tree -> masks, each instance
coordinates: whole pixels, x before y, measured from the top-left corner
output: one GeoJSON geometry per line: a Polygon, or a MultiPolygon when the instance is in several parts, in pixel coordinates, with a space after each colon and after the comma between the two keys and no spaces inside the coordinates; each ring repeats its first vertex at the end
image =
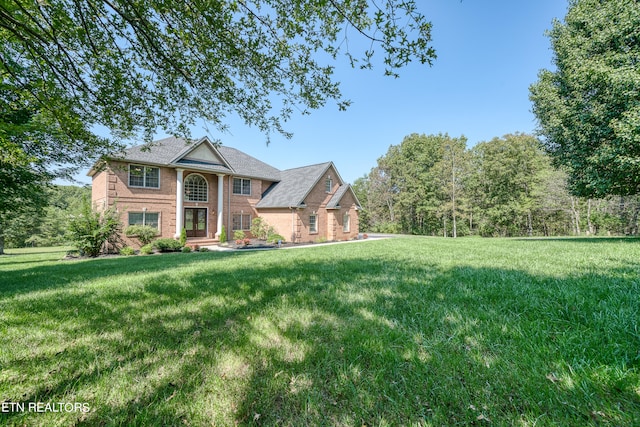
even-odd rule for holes
{"type": "Polygon", "coordinates": [[[540,205],[540,200],[535,197],[543,193],[540,188],[545,181],[544,176],[551,168],[548,158],[543,152],[539,142],[534,136],[523,134],[513,134],[477,144],[471,151],[473,170],[468,177],[465,184],[468,192],[473,193],[472,199],[479,209],[480,217],[475,220],[479,225],[481,234],[487,236],[509,236],[532,235],[536,210],[540,205]]]}
{"type": "Polygon", "coordinates": [[[538,82],[530,87],[530,96],[546,149],[553,157],[556,164],[568,168],[570,187],[574,194],[587,197],[613,195],[631,195],[640,193],[640,78],[640,2],[636,0],[571,0],[565,22],[555,21],[549,35],[555,56],[556,71],[542,70],[538,82]]]}
{"type": "Polygon", "coordinates": [[[321,107],[329,100],[336,100],[340,109],[348,106],[333,78],[334,68],[330,62],[345,53],[353,66],[372,68],[375,49],[381,51],[386,75],[397,76],[399,69],[413,60],[430,65],[436,54],[431,46],[431,24],[419,13],[414,0],[385,0],[381,2],[362,0],[225,0],[215,1],[193,0],[170,2],[154,0],[98,0],[86,1],[54,0],[40,1],[14,0],[0,3],[0,80],[20,91],[20,97],[50,119],[82,146],[87,142],[73,134],[79,123],[88,130],[99,124],[110,130],[115,139],[141,135],[149,142],[159,128],[170,134],[188,135],[188,127],[200,118],[222,130],[226,129],[226,115],[236,113],[249,125],[254,125],[264,132],[278,131],[286,135],[283,125],[295,109],[304,112],[321,107]],[[353,35],[362,36],[369,46],[362,54],[349,51],[349,40],[353,35]]]}

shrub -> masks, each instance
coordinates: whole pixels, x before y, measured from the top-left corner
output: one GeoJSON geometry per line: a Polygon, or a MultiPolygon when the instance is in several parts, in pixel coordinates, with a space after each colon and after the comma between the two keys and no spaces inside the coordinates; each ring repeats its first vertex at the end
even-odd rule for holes
{"type": "Polygon", "coordinates": [[[199,252],[209,252],[210,250],[209,248],[205,247],[201,247],[199,250],[199,252]]]}
{"type": "Polygon", "coordinates": [[[181,252],[184,253],[190,253],[192,251],[191,247],[187,246],[183,246],[185,247],[182,247],[181,252]]]}
{"type": "Polygon", "coordinates": [[[121,249],[120,248],[119,254],[124,256],[128,256],[135,255],[135,253],[134,249],[128,246],[126,246],[121,249]]]}
{"type": "Polygon", "coordinates": [[[80,213],[71,217],[68,224],[69,235],[75,247],[83,254],[92,257],[97,257],[102,251],[103,245],[108,242],[116,245],[117,241],[117,235],[121,225],[118,213],[115,204],[111,207],[103,211],[99,211],[93,207],[87,199],[84,199],[80,213]]]}
{"type": "Polygon", "coordinates": [[[276,233],[273,233],[268,236],[267,241],[269,243],[277,243],[280,241],[284,243],[285,242],[285,238],[283,236],[276,233]]]}
{"type": "Polygon", "coordinates": [[[226,243],[227,239],[226,230],[224,224],[221,228],[221,230],[219,240],[220,243],[226,243]]]}
{"type": "Polygon", "coordinates": [[[170,252],[179,251],[182,247],[179,241],[175,240],[171,238],[161,238],[154,241],[152,245],[156,249],[161,252],[170,252]]]}
{"type": "Polygon", "coordinates": [[[274,233],[274,229],[261,217],[257,217],[252,220],[252,224],[250,230],[251,234],[257,239],[262,240],[267,240],[268,236],[274,233]]]}
{"type": "Polygon", "coordinates": [[[238,241],[239,240],[244,240],[246,236],[243,230],[235,230],[234,233],[234,240],[238,241]]]}
{"type": "Polygon", "coordinates": [[[145,245],[140,248],[140,254],[147,255],[148,255],[152,254],[153,250],[153,248],[151,244],[146,244],[148,245],[145,245]]]}
{"type": "Polygon", "coordinates": [[[181,246],[185,246],[185,245],[187,241],[186,229],[184,228],[182,228],[180,235],[179,242],[181,246]]]}
{"type": "Polygon", "coordinates": [[[143,225],[132,225],[127,227],[124,231],[127,237],[132,237],[138,239],[141,245],[146,245],[152,242],[157,235],[159,230],[154,227],[143,225]]]}

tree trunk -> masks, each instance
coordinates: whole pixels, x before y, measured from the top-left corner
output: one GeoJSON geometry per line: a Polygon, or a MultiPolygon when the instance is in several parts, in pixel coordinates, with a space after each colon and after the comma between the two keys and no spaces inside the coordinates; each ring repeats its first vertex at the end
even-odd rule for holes
{"type": "Polygon", "coordinates": [[[4,255],[4,236],[0,229],[0,255],[4,255]]]}
{"type": "Polygon", "coordinates": [[[527,213],[527,233],[529,237],[532,237],[533,233],[532,220],[532,216],[531,211],[530,209],[527,213]]]}
{"type": "Polygon", "coordinates": [[[576,235],[580,235],[581,230],[580,229],[580,225],[579,212],[576,208],[575,198],[571,196],[571,207],[574,225],[574,232],[576,235]]]}
{"type": "Polygon", "coordinates": [[[595,234],[594,232],[593,225],[591,221],[591,206],[592,200],[589,198],[587,201],[587,220],[588,230],[588,234],[591,235],[595,234]]]}

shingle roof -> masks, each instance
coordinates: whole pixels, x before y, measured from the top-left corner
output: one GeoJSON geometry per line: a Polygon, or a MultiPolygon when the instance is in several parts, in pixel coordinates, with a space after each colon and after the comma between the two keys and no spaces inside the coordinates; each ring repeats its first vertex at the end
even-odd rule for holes
{"type": "Polygon", "coordinates": [[[304,203],[304,199],[320,178],[333,163],[327,162],[319,164],[286,170],[280,173],[281,179],[277,185],[269,189],[264,196],[256,206],[258,208],[284,208],[298,206],[304,203]]]}
{"type": "Polygon", "coordinates": [[[218,172],[275,181],[280,181],[280,171],[269,165],[234,148],[222,146],[216,147],[211,145],[212,149],[222,157],[226,164],[222,164],[203,161],[197,161],[181,158],[202,143],[210,143],[208,139],[204,138],[198,141],[190,141],[172,136],[164,139],[153,142],[150,146],[140,145],[128,148],[119,156],[114,157],[123,160],[165,166],[185,166],[213,172],[218,172]]]}
{"type": "Polygon", "coordinates": [[[342,184],[334,194],[330,200],[327,205],[327,209],[334,209],[339,207],[340,200],[341,200],[343,196],[349,188],[349,185],[345,184],[342,184]]]}

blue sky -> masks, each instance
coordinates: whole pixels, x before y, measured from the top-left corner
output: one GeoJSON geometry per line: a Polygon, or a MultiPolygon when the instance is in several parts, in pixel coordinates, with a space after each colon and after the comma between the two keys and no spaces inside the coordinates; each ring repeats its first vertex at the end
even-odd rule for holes
{"type": "Polygon", "coordinates": [[[225,145],[237,148],[280,169],[284,169],[333,160],[344,180],[351,183],[368,172],[387,151],[390,145],[398,144],[410,133],[432,134],[447,133],[454,138],[463,135],[468,138],[468,146],[513,132],[533,132],[536,126],[528,95],[528,87],[536,81],[539,69],[553,67],[549,40],[544,33],[551,28],[553,18],[563,20],[567,10],[567,0],[514,1],[510,0],[417,0],[421,11],[433,23],[432,42],[438,56],[432,67],[414,64],[402,70],[398,79],[383,76],[384,67],[378,66],[371,70],[352,70],[345,61],[338,63],[335,78],[340,81],[343,97],[354,102],[347,111],[338,111],[334,102],[305,116],[298,114],[285,124],[286,129],[295,135],[289,140],[277,134],[271,136],[271,142],[267,147],[265,136],[256,129],[248,128],[239,120],[230,119],[231,131],[224,134],[198,126],[192,128],[192,137],[209,136],[220,140],[225,145]]]}

